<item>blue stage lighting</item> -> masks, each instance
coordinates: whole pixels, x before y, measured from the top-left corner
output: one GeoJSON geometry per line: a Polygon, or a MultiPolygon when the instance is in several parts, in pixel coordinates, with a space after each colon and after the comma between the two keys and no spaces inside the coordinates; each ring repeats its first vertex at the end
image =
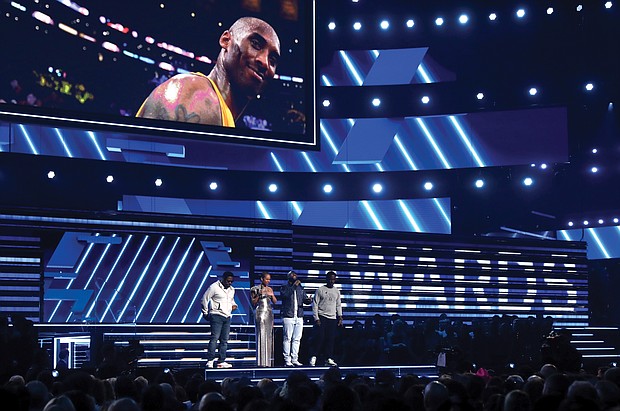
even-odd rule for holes
{"type": "Polygon", "coordinates": [[[477,93],[476,97],[479,101],[480,100],[484,99],[484,94],[482,92],[478,92],[480,93],[477,93]]]}
{"type": "Polygon", "coordinates": [[[114,177],[112,175],[108,175],[106,178],[106,180],[108,183],[112,183],[114,181],[114,177]]]}
{"type": "Polygon", "coordinates": [[[548,165],[547,167],[547,164],[543,164],[545,163],[541,164],[540,168],[544,170],[547,169],[548,165]]]}
{"type": "Polygon", "coordinates": [[[598,150],[595,148],[593,148],[592,151],[593,154],[597,154],[598,150]]]}
{"type": "Polygon", "coordinates": [[[516,13],[517,17],[519,18],[523,18],[525,15],[526,14],[524,9],[518,9],[516,13]]]}
{"type": "Polygon", "coordinates": [[[547,7],[547,14],[549,15],[553,14],[554,10],[553,7],[549,7],[548,9],[547,7]]]}
{"type": "Polygon", "coordinates": [[[593,173],[597,173],[599,171],[598,167],[594,166],[593,166],[590,171],[593,173]]]}
{"type": "Polygon", "coordinates": [[[209,188],[212,190],[216,190],[218,187],[218,186],[217,182],[212,182],[209,184],[209,188]]]}
{"type": "Polygon", "coordinates": [[[354,30],[358,31],[360,30],[362,26],[360,22],[355,22],[353,25],[354,30]]]}
{"type": "Polygon", "coordinates": [[[381,102],[382,101],[378,98],[374,98],[372,101],[372,105],[375,107],[376,107],[380,106],[381,102]]]}
{"type": "Polygon", "coordinates": [[[606,9],[610,9],[613,5],[612,1],[607,1],[604,5],[606,9]]]}
{"type": "Polygon", "coordinates": [[[425,182],[424,187],[424,189],[428,191],[432,190],[433,186],[434,185],[430,182],[425,182]]]}
{"type": "Polygon", "coordinates": [[[323,191],[326,193],[331,193],[333,190],[333,188],[331,184],[325,184],[323,187],[323,191]]]}
{"type": "Polygon", "coordinates": [[[55,178],[55,172],[50,170],[47,174],[47,176],[50,180],[51,179],[55,178]]]}
{"type": "Polygon", "coordinates": [[[329,107],[331,103],[330,104],[330,100],[326,99],[322,101],[322,103],[324,107],[329,107]]]}
{"type": "Polygon", "coordinates": [[[155,185],[158,187],[162,186],[163,182],[164,181],[160,178],[157,178],[155,181],[155,185]]]}
{"type": "Polygon", "coordinates": [[[278,190],[278,186],[275,184],[273,183],[268,186],[268,190],[273,193],[277,191],[278,190]]]}
{"type": "Polygon", "coordinates": [[[613,221],[616,225],[619,221],[619,219],[618,218],[614,218],[613,221]]]}
{"type": "Polygon", "coordinates": [[[387,20],[382,20],[384,21],[381,21],[380,25],[381,29],[386,30],[388,29],[390,24],[389,23],[387,20]]]}
{"type": "Polygon", "coordinates": [[[413,19],[408,19],[410,20],[407,20],[406,25],[409,29],[410,28],[414,27],[415,23],[413,19]]]}
{"type": "Polygon", "coordinates": [[[584,226],[588,226],[589,225],[589,221],[588,220],[584,220],[583,223],[584,226]]]}
{"type": "Polygon", "coordinates": [[[538,90],[534,87],[533,87],[529,89],[529,93],[531,96],[535,96],[538,92],[538,90]]]}
{"type": "Polygon", "coordinates": [[[591,83],[587,83],[585,87],[586,90],[588,91],[592,91],[594,87],[595,86],[591,83]]]}
{"type": "Polygon", "coordinates": [[[461,24],[465,24],[467,23],[469,19],[467,15],[464,14],[459,16],[459,21],[461,24]]]}
{"type": "Polygon", "coordinates": [[[421,98],[421,102],[424,104],[428,104],[430,102],[430,98],[428,96],[424,96],[421,98]]]}
{"type": "Polygon", "coordinates": [[[484,185],[484,180],[480,179],[477,179],[475,182],[475,187],[480,188],[482,188],[484,185]]]}
{"type": "Polygon", "coordinates": [[[334,23],[333,21],[328,24],[328,29],[333,31],[336,27],[335,21],[334,23]]]}
{"type": "Polygon", "coordinates": [[[526,186],[531,186],[533,183],[533,179],[529,177],[527,177],[523,180],[523,184],[526,186]]]}
{"type": "Polygon", "coordinates": [[[569,227],[571,227],[575,224],[571,221],[569,221],[568,224],[569,227]]]}
{"type": "Polygon", "coordinates": [[[439,17],[435,20],[435,24],[438,26],[439,26],[443,25],[444,21],[443,18],[439,17]]]}
{"type": "Polygon", "coordinates": [[[378,193],[382,192],[383,188],[381,184],[377,183],[376,183],[372,186],[372,190],[376,193],[378,193]]]}
{"type": "Polygon", "coordinates": [[[584,5],[580,4],[576,7],[576,11],[579,12],[581,12],[583,10],[583,6],[584,5]]]}
{"type": "Polygon", "coordinates": [[[598,222],[599,224],[603,224],[604,222],[604,220],[603,219],[599,219],[598,222]]]}
{"type": "Polygon", "coordinates": [[[491,13],[489,16],[489,20],[494,21],[498,18],[497,17],[496,13],[491,13]]]}

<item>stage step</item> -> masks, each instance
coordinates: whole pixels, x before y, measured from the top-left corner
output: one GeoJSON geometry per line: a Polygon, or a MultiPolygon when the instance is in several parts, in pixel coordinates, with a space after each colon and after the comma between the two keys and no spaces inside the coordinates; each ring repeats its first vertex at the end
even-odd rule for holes
{"type": "Polygon", "coordinates": [[[605,327],[588,326],[584,327],[564,327],[572,333],[571,344],[579,351],[582,356],[584,367],[587,369],[603,364],[610,365],[620,364],[620,329],[617,327],[605,327]]]}

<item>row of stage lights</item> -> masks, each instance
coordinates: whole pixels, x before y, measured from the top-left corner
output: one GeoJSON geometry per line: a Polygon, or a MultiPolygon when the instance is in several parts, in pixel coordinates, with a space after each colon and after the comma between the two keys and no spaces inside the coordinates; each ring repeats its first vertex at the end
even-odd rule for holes
{"type": "MultiPolygon", "coordinates": [[[[585,227],[594,226],[595,222],[589,222],[591,221],[586,219],[582,221],[582,226],[585,227]]],[[[596,221],[598,225],[602,225],[606,224],[606,220],[602,218],[601,218],[596,221]]],[[[579,223],[577,223],[573,221],[568,221],[567,225],[569,226],[567,227],[574,227],[579,223]]],[[[618,218],[612,218],[614,219],[609,220],[615,224],[616,224],[620,223],[620,219],[618,218]]]]}
{"type": "MultiPolygon", "coordinates": [[[[527,94],[532,97],[535,97],[540,94],[540,90],[536,87],[531,87],[527,90],[527,94]]],[[[371,100],[370,104],[374,107],[380,107],[382,103],[381,98],[376,97],[371,100]]],[[[424,105],[428,105],[431,101],[431,96],[425,95],[420,98],[420,102],[424,105]]],[[[585,91],[589,92],[593,91],[595,87],[593,83],[586,83],[583,87],[585,91]]],[[[482,92],[478,92],[476,95],[476,99],[481,101],[485,99],[485,94],[482,92]]],[[[324,99],[322,102],[323,107],[328,108],[331,106],[331,101],[328,99],[324,99]]],[[[609,103],[611,108],[613,105],[613,103],[609,103]]]]}
{"type": "MultiPolygon", "coordinates": [[[[371,191],[377,194],[383,193],[384,187],[382,183],[373,183],[371,187],[371,191]]],[[[478,178],[473,182],[473,186],[478,189],[482,189],[486,184],[484,179],[478,178]]],[[[323,192],[330,195],[334,190],[334,186],[329,183],[323,185],[323,192]]],[[[522,179],[522,184],[527,187],[534,185],[534,179],[530,177],[526,177],[522,179]]],[[[271,183],[267,185],[267,190],[272,193],[276,193],[279,189],[279,186],[275,183],[271,183]]],[[[427,181],[421,186],[427,191],[432,191],[435,186],[432,181],[427,181]]],[[[209,190],[216,191],[219,186],[217,182],[213,181],[208,184],[209,190]]],[[[51,170],[47,174],[48,179],[52,180],[57,177],[55,171],[51,170]]],[[[154,185],[158,187],[162,186],[164,183],[163,179],[159,178],[154,180],[154,185]]],[[[115,180],[113,175],[108,175],[104,180],[108,183],[113,183],[115,180]]],[[[546,169],[545,164],[540,168],[546,169]]]]}
{"type": "MultiPolygon", "coordinates": [[[[524,19],[527,15],[527,11],[523,8],[519,8],[514,12],[514,16],[518,19],[524,19]]],[[[464,25],[468,24],[470,21],[469,15],[465,14],[460,14],[457,19],[459,24],[464,25]]],[[[388,20],[381,20],[379,23],[379,28],[385,31],[389,29],[391,25],[388,20]]],[[[446,21],[443,17],[439,16],[435,18],[434,23],[438,28],[444,25],[446,21]]],[[[415,20],[410,18],[405,21],[405,26],[410,29],[415,28],[415,20]]],[[[359,21],[355,21],[352,26],[355,31],[360,31],[362,28],[362,23],[359,21]]],[[[493,12],[488,15],[488,20],[493,21],[497,21],[499,17],[497,13],[493,12]]],[[[337,27],[336,23],[332,19],[327,26],[330,31],[334,31],[337,27]]],[[[602,5],[606,9],[610,9],[614,6],[612,1],[607,1],[602,5]]],[[[545,10],[547,15],[552,15],[555,11],[554,7],[549,7],[545,10]]],[[[582,12],[585,7],[581,4],[576,6],[576,12],[582,12]]]]}

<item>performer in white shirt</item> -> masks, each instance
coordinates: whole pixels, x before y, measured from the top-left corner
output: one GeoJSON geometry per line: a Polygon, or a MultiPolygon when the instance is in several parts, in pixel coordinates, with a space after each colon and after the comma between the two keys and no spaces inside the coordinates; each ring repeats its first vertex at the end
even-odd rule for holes
{"type": "Polygon", "coordinates": [[[235,290],[232,286],[234,280],[234,276],[232,272],[227,271],[222,274],[222,278],[211,285],[204,294],[202,300],[202,314],[205,319],[210,322],[211,337],[209,343],[207,358],[207,368],[214,368],[217,346],[218,352],[218,359],[217,368],[232,368],[231,364],[226,362],[226,356],[232,313],[238,307],[234,300],[235,290]]]}

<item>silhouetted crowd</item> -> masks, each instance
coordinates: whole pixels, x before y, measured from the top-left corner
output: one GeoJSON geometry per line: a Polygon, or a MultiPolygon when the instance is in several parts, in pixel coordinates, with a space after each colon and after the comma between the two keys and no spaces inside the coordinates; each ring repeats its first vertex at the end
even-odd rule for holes
{"type": "Polygon", "coordinates": [[[396,376],[391,369],[379,369],[373,377],[361,376],[351,373],[344,376],[338,367],[328,368],[318,381],[313,381],[301,370],[292,370],[284,382],[278,383],[268,378],[253,382],[247,378],[225,378],[220,382],[205,379],[202,373],[198,372],[181,381],[170,371],[164,370],[150,380],[140,375],[122,375],[103,379],[80,370],[72,370],[55,377],[49,369],[41,371],[34,379],[14,374],[0,386],[0,409],[14,411],[179,411],[186,410],[209,411],[323,410],[328,411],[457,411],[527,411],[620,410],[620,368],[599,368],[596,374],[564,372],[551,364],[545,364],[536,372],[505,374],[498,375],[481,367],[475,372],[457,372],[443,373],[437,378],[420,377],[415,375],[396,376]]]}

